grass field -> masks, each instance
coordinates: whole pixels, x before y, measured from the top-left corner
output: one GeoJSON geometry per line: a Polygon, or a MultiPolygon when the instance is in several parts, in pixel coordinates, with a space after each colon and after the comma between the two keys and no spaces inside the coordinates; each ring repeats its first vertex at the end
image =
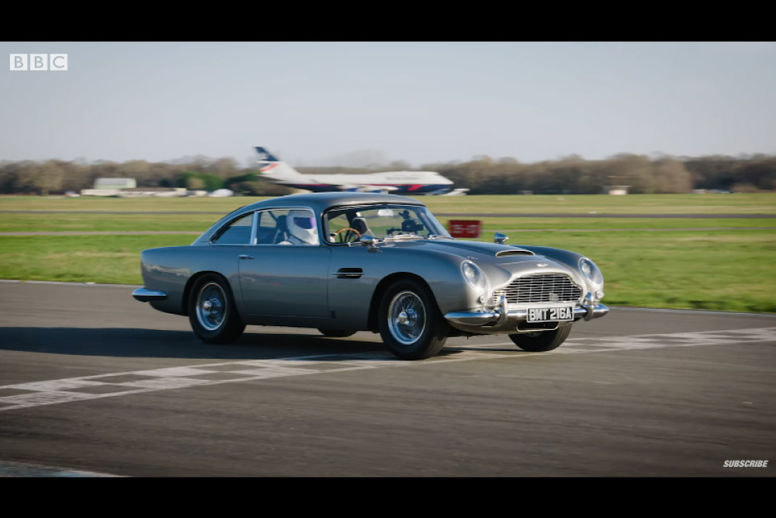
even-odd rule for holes
{"type": "MultiPolygon", "coordinates": [[[[660,214],[686,214],[693,213],[716,214],[776,214],[776,193],[757,193],[753,194],[689,194],[616,196],[600,195],[541,195],[435,196],[424,196],[416,198],[427,204],[433,212],[528,213],[547,213],[660,214]]],[[[259,197],[206,198],[90,198],[86,197],[68,198],[60,196],[0,196],[0,210],[36,210],[166,212],[203,211],[221,214],[252,202],[266,199],[259,197]]]]}
{"type": "MultiPolygon", "coordinates": [[[[739,311],[776,312],[776,218],[667,218],[481,217],[485,231],[479,240],[490,241],[495,231],[505,231],[510,237],[509,243],[553,246],[582,252],[595,260],[605,273],[607,304],[671,308],[688,308],[739,311]]],[[[124,235],[125,231],[201,232],[229,211],[259,198],[116,199],[43,197],[0,197],[0,232],[111,231],[116,235],[63,236],[0,236],[0,278],[9,279],[141,284],[138,253],[148,247],[190,244],[196,236],[179,234],[161,235],[124,235]],[[59,211],[54,213],[20,213],[8,211],[59,211]]],[[[540,214],[705,214],[776,215],[776,194],[738,194],[732,195],[510,196],[421,197],[435,213],[540,214]]],[[[449,217],[439,217],[445,225],[449,217]]]]}

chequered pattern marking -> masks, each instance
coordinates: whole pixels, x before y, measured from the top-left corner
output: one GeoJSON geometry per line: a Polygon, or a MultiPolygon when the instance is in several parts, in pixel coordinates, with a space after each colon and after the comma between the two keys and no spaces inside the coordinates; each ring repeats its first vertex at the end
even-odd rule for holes
{"type": "Polygon", "coordinates": [[[768,328],[677,333],[667,334],[655,334],[619,337],[574,338],[567,341],[556,352],[577,353],[587,349],[589,353],[595,350],[629,350],[674,347],[692,347],[706,345],[718,345],[748,343],[768,341],[776,341],[776,327],[768,328]]]}
{"type": "Polygon", "coordinates": [[[323,355],[263,360],[250,360],[203,365],[172,367],[54,380],[0,386],[0,411],[76,401],[164,390],[303,375],[346,370],[361,369],[405,363],[386,353],[378,353],[371,355],[362,354],[344,355],[323,355]]]}
{"type": "Polygon", "coordinates": [[[189,366],[181,366],[16,384],[0,386],[0,411],[166,390],[294,376],[390,367],[421,367],[440,363],[553,354],[572,354],[673,347],[690,347],[706,345],[727,345],[776,341],[776,327],[767,328],[612,337],[584,337],[567,340],[560,348],[550,353],[528,353],[517,350],[512,343],[488,344],[476,350],[449,348],[449,352],[422,362],[411,362],[399,360],[387,352],[344,354],[330,354],[257,360],[246,360],[189,366]]]}

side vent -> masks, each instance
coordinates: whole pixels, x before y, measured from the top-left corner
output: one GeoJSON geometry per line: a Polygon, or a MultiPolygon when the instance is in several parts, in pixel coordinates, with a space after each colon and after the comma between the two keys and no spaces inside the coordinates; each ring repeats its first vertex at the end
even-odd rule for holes
{"type": "Polygon", "coordinates": [[[363,274],[363,270],[360,268],[340,268],[337,272],[337,278],[342,279],[349,279],[351,278],[356,279],[360,278],[363,274]]]}

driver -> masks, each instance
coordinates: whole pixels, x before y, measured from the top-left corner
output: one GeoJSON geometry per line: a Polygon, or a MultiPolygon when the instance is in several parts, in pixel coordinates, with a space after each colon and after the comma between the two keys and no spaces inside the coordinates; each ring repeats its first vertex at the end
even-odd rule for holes
{"type": "Polygon", "coordinates": [[[305,245],[317,245],[318,241],[315,220],[308,211],[302,210],[291,210],[288,215],[287,221],[288,225],[289,235],[288,241],[292,244],[305,245]]]}

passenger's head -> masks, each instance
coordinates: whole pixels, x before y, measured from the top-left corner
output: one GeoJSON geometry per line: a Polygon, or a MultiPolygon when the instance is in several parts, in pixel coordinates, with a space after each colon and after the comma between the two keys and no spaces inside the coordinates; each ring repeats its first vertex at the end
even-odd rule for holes
{"type": "Polygon", "coordinates": [[[287,221],[290,234],[305,243],[313,245],[318,244],[318,239],[315,220],[311,213],[305,210],[291,210],[288,215],[287,221]]]}

